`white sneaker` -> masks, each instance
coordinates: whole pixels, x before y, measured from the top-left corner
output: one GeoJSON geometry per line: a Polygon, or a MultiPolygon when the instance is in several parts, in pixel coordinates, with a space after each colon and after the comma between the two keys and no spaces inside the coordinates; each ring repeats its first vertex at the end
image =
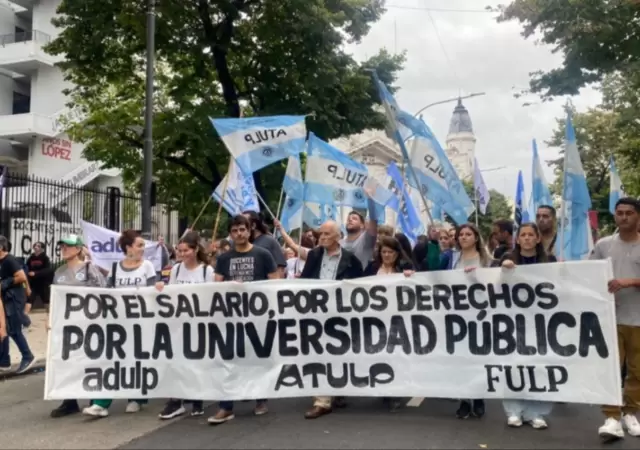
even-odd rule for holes
{"type": "Polygon", "coordinates": [[[634,414],[627,414],[622,417],[622,422],[624,429],[626,429],[628,434],[635,437],[640,437],[640,424],[637,418],[634,414]]]}
{"type": "Polygon", "coordinates": [[[523,423],[521,417],[517,416],[513,415],[515,416],[509,416],[507,421],[507,425],[510,427],[521,427],[523,423]]]}
{"type": "Polygon", "coordinates": [[[127,404],[125,412],[128,413],[136,413],[140,411],[141,410],[141,406],[138,402],[132,401],[131,401],[127,404]]]}
{"type": "Polygon", "coordinates": [[[613,418],[607,418],[603,426],[600,427],[598,431],[600,437],[603,439],[608,441],[613,440],[624,438],[624,431],[621,422],[613,418]]]}
{"type": "Polygon", "coordinates": [[[548,425],[546,421],[542,418],[536,418],[532,420],[531,419],[530,423],[533,428],[536,429],[540,430],[548,428],[548,425]]]}
{"type": "Polygon", "coordinates": [[[84,408],[82,412],[83,414],[95,417],[107,417],[109,414],[108,409],[95,404],[91,405],[91,406],[84,408]]]}

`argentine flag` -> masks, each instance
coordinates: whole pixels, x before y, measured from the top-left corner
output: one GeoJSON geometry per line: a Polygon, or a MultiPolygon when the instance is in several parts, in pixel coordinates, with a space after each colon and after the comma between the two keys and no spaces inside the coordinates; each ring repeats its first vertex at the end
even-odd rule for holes
{"type": "Polygon", "coordinates": [[[557,242],[556,254],[560,255],[561,259],[568,261],[585,259],[589,254],[592,243],[588,213],[592,206],[585,174],[578,149],[576,139],[575,132],[570,115],[568,113],[566,124],[566,139],[564,159],[563,184],[562,198],[563,204],[561,220],[560,238],[557,242]]]}
{"type": "Polygon", "coordinates": [[[537,210],[541,205],[552,206],[553,204],[548,185],[542,167],[538,152],[536,140],[532,140],[533,155],[532,168],[532,190],[531,201],[533,208],[532,212],[535,216],[537,210]]]}
{"type": "Polygon", "coordinates": [[[248,175],[282,159],[300,154],[304,149],[306,136],[305,116],[268,116],[266,117],[236,118],[224,118],[216,119],[210,118],[211,122],[242,172],[248,175]]]}

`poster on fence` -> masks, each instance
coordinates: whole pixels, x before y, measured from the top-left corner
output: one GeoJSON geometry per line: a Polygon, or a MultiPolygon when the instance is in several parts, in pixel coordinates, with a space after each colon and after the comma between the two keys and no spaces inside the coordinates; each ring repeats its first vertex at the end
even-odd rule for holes
{"type": "MultiPolygon", "coordinates": [[[[124,257],[123,253],[118,244],[120,233],[108,229],[82,220],[81,225],[85,243],[91,255],[92,261],[98,266],[107,270],[111,269],[113,263],[121,261],[124,257]]],[[[146,241],[145,245],[144,258],[152,262],[157,273],[162,270],[162,249],[158,242],[152,241],[146,241]]]]}
{"type": "Polygon", "coordinates": [[[86,398],[197,398],[207,400],[232,400],[322,395],[469,398],[514,398],[599,404],[621,404],[621,386],[614,301],[606,288],[612,272],[609,261],[584,261],[521,267],[513,270],[483,269],[473,272],[453,271],[370,277],[352,281],[283,280],[248,283],[225,282],[196,285],[166,286],[161,293],[154,288],[100,289],[53,286],[51,324],[45,388],[46,399],[86,398]]]}

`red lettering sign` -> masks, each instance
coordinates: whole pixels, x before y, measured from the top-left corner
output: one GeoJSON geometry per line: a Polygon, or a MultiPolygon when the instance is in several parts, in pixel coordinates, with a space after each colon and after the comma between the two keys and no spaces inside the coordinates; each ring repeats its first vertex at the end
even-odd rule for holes
{"type": "Polygon", "coordinates": [[[42,139],[42,146],[41,150],[43,155],[52,158],[60,159],[68,161],[72,160],[71,159],[71,151],[72,143],[67,140],[55,138],[51,139],[42,139]]]}

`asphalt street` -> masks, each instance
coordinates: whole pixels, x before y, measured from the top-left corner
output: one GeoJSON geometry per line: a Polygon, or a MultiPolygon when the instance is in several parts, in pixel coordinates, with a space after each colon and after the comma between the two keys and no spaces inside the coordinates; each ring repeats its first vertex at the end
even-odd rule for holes
{"type": "MultiPolygon", "coordinates": [[[[582,405],[558,405],[550,417],[548,430],[536,431],[524,425],[520,430],[508,428],[499,402],[488,402],[486,416],[481,419],[457,420],[454,415],[457,405],[454,401],[426,399],[420,407],[403,409],[395,413],[386,412],[380,399],[349,399],[348,407],[316,420],[304,420],[303,413],[310,405],[310,399],[273,400],[269,415],[258,417],[252,415],[252,403],[237,403],[236,419],[215,427],[206,424],[206,417],[178,419],[163,423],[156,418],[163,401],[154,401],[137,415],[124,414],[125,401],[115,402],[107,419],[93,419],[77,415],[60,419],[50,419],[49,412],[58,403],[42,401],[44,374],[0,380],[0,449],[277,449],[485,449],[587,449],[591,448],[640,449],[640,438],[627,437],[622,441],[607,445],[601,444],[596,431],[603,421],[598,408],[582,405]]],[[[212,404],[206,413],[213,414],[215,408],[212,404]]]]}

